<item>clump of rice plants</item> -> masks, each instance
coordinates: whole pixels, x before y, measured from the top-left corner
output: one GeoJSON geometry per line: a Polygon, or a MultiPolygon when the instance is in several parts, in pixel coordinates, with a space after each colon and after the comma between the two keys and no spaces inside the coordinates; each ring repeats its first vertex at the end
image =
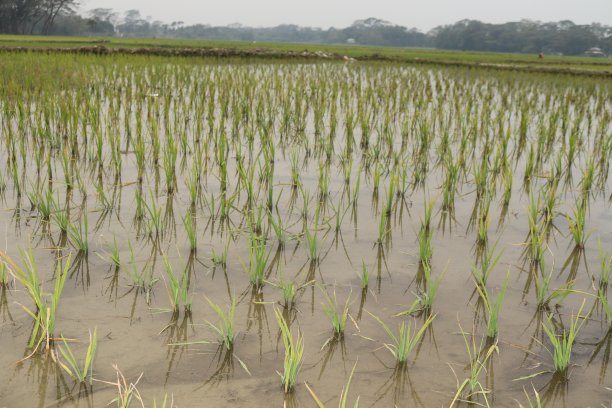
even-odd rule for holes
{"type": "Polygon", "coordinates": [[[572,209],[573,217],[567,216],[568,226],[577,248],[583,248],[590,234],[585,232],[586,206],[583,201],[581,204],[577,205],[577,207],[572,209]]]}
{"type": "Polygon", "coordinates": [[[599,238],[598,243],[598,250],[600,265],[600,274],[599,281],[601,286],[607,286],[609,282],[610,274],[612,270],[612,256],[602,250],[601,240],[599,238]]]}
{"type": "Polygon", "coordinates": [[[29,251],[21,251],[21,258],[24,263],[23,269],[17,265],[7,256],[0,251],[0,256],[8,263],[15,277],[25,289],[33,302],[35,307],[32,309],[22,305],[26,313],[33,318],[34,324],[28,345],[29,348],[36,350],[42,345],[46,351],[51,349],[53,342],[56,323],[57,310],[70,265],[71,256],[68,256],[63,268],[59,259],[57,262],[55,283],[52,293],[47,293],[43,292],[42,285],[39,278],[37,265],[30,246],[29,251]]]}
{"type": "Polygon", "coordinates": [[[463,338],[468,356],[468,366],[467,364],[468,376],[461,383],[453,370],[453,373],[457,379],[457,391],[449,407],[453,407],[457,401],[464,400],[472,400],[480,396],[484,399],[484,406],[490,406],[487,396],[489,392],[481,382],[481,374],[486,371],[486,365],[495,353],[499,353],[499,349],[496,341],[492,344],[484,347],[484,336],[479,345],[476,344],[475,333],[466,333],[459,324],[460,331],[463,338]]]}
{"type": "Polygon", "coordinates": [[[89,379],[89,384],[91,385],[93,381],[93,364],[97,348],[97,328],[95,328],[92,334],[90,330],[89,337],[90,335],[89,344],[84,359],[80,364],[64,337],[62,337],[63,346],[59,344],[59,350],[66,363],[60,362],[60,365],[69,375],[80,383],[85,384],[89,379]]]}
{"type": "Polygon", "coordinates": [[[343,338],[347,319],[349,314],[350,293],[340,311],[338,309],[338,305],[335,288],[331,297],[329,296],[325,290],[321,289],[326,301],[322,304],[325,312],[331,322],[334,334],[334,338],[343,338]]]}
{"type": "Polygon", "coordinates": [[[297,377],[302,365],[302,362],[304,350],[304,342],[302,334],[299,331],[295,339],[282,314],[278,309],[274,308],[276,319],[281,331],[285,351],[283,367],[283,373],[279,373],[284,391],[287,393],[292,392],[297,383],[297,377]]]}
{"type": "Polygon", "coordinates": [[[418,313],[422,312],[429,313],[432,309],[433,304],[437,296],[439,286],[448,268],[446,266],[442,272],[435,280],[431,275],[431,267],[428,261],[422,264],[424,279],[424,288],[414,295],[418,298],[414,301],[407,311],[399,313],[398,315],[418,313]]]}
{"type": "Polygon", "coordinates": [[[244,267],[248,274],[251,284],[257,287],[261,287],[264,283],[268,260],[270,254],[267,249],[265,238],[257,236],[254,232],[251,232],[249,238],[249,268],[244,267]]]}
{"type": "Polygon", "coordinates": [[[495,298],[493,299],[487,288],[479,284],[475,286],[483,302],[487,317],[487,337],[490,339],[497,337],[498,331],[498,320],[504,298],[506,293],[509,276],[509,271],[501,289],[495,298]]]}
{"type": "MultiPolygon", "coordinates": [[[[354,374],[357,363],[355,363],[349,375],[346,386],[343,387],[339,397],[338,408],[345,408],[349,405],[347,405],[348,396],[352,379],[354,374]]],[[[305,383],[306,386],[310,394],[319,408],[325,408],[324,404],[317,396],[308,384],[309,383],[305,383]]],[[[359,408],[359,398],[358,396],[353,405],[353,408],[359,408]]]]}
{"type": "Polygon", "coordinates": [[[231,350],[233,348],[235,336],[235,316],[236,302],[235,298],[232,298],[227,313],[222,310],[220,306],[207,297],[206,299],[208,303],[218,316],[218,320],[217,325],[207,321],[207,324],[216,332],[220,342],[227,350],[231,350]]]}
{"type": "Polygon", "coordinates": [[[79,222],[77,227],[71,223],[68,228],[68,234],[72,243],[77,250],[82,253],[87,253],[89,249],[88,232],[88,218],[86,212],[83,216],[83,223],[79,222]]]}
{"type": "Polygon", "coordinates": [[[412,324],[402,321],[398,328],[398,333],[397,335],[378,317],[369,312],[368,312],[375,320],[379,322],[391,341],[391,343],[385,343],[384,346],[393,356],[397,364],[402,365],[406,363],[408,358],[421,339],[423,335],[436,316],[437,315],[431,315],[426,319],[421,328],[417,330],[416,323],[412,324]]]}
{"type": "Polygon", "coordinates": [[[175,313],[179,312],[181,304],[187,312],[191,310],[192,300],[189,294],[188,281],[189,283],[187,269],[184,269],[181,281],[174,272],[173,268],[167,256],[165,254],[163,257],[164,268],[167,279],[166,286],[172,308],[175,313]]]}
{"type": "Polygon", "coordinates": [[[549,316],[543,324],[543,329],[551,343],[552,351],[546,350],[551,354],[556,372],[562,374],[566,375],[571,361],[571,355],[573,346],[577,336],[586,322],[587,315],[582,316],[581,314],[585,304],[584,300],[576,316],[572,316],[570,323],[569,329],[563,328],[563,332],[558,334],[552,320],[552,316],[549,316]]]}

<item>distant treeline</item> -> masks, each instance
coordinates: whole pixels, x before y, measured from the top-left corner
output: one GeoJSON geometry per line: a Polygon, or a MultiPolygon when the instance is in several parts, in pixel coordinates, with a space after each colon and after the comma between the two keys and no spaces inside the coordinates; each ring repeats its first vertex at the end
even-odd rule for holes
{"type": "Polygon", "coordinates": [[[598,47],[607,55],[612,55],[612,27],[594,23],[590,25],[577,25],[570,21],[550,22],[545,23],[528,20],[498,24],[489,24],[474,20],[463,20],[451,25],[439,26],[426,33],[413,28],[407,28],[374,18],[357,20],[350,27],[325,29],[287,25],[265,28],[246,27],[241,25],[213,26],[203,24],[187,25],[180,21],[169,23],[143,18],[138,10],[130,10],[121,15],[110,9],[98,8],[80,16],[75,10],[75,0],[0,0],[0,33],[58,35],[144,37],[251,41],[270,42],[327,43],[331,44],[352,43],[364,45],[404,47],[429,47],[454,50],[538,53],[559,53],[567,55],[580,55],[592,47],[598,47]]]}

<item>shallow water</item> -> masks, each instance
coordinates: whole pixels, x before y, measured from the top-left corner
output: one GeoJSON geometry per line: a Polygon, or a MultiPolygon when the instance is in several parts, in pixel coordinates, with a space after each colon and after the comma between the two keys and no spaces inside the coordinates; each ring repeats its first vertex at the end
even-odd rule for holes
{"type": "MultiPolygon", "coordinates": [[[[490,406],[518,406],[537,390],[545,406],[604,406],[612,403],[608,363],[611,337],[600,306],[594,300],[599,272],[598,238],[605,251],[612,248],[608,168],[598,166],[589,196],[586,229],[590,235],[583,250],[575,250],[566,217],[579,194],[586,160],[600,140],[611,144],[609,89],[583,82],[454,70],[424,70],[384,64],[333,64],[233,63],[83,58],[83,78],[74,79],[74,89],[58,97],[40,84],[41,93],[22,89],[27,105],[21,124],[15,100],[5,93],[0,102],[12,118],[3,117],[0,170],[6,185],[0,205],[0,220],[6,253],[20,265],[19,250],[32,246],[45,289],[52,289],[57,256],[74,255],[58,310],[56,334],[74,340],[75,355],[84,356],[90,330],[97,327],[98,343],[93,386],[79,386],[45,353],[27,348],[33,320],[20,306],[33,307],[21,284],[13,282],[1,293],[0,358],[0,406],[105,406],[117,396],[115,363],[130,382],[138,380],[137,389],[148,407],[168,394],[178,406],[315,406],[305,382],[325,404],[334,407],[354,365],[349,401],[359,397],[360,406],[448,406],[468,373],[467,341],[480,350],[486,348],[486,318],[470,271],[484,246],[502,255],[486,286],[495,296],[508,276],[508,286],[499,319],[497,349],[478,379],[490,406]],[[528,191],[544,191],[570,133],[549,118],[567,105],[567,130],[576,127],[582,138],[574,161],[559,180],[556,210],[547,240],[546,267],[554,269],[551,289],[573,279],[576,292],[542,312],[536,307],[531,262],[524,243],[529,238],[528,191]],[[274,146],[274,201],[290,238],[283,248],[268,226],[268,281],[260,291],[249,284],[249,223],[246,193],[237,173],[237,155],[254,164],[255,210],[266,205],[267,185],[258,179],[266,161],[259,155],[262,133],[270,134],[274,146]],[[412,304],[423,279],[417,238],[426,199],[434,199],[432,277],[445,273],[431,312],[437,315],[405,366],[398,366],[383,344],[390,339],[371,314],[383,319],[395,332],[400,321],[423,323],[425,316],[397,317],[412,304]],[[477,227],[470,222],[478,199],[473,173],[490,143],[490,167],[502,133],[511,135],[508,154],[513,176],[512,197],[506,209],[501,203],[503,186],[500,176],[486,182],[492,187],[488,245],[477,244],[477,227]],[[299,328],[305,339],[305,354],[295,393],[284,395],[277,372],[282,370],[284,350],[273,308],[283,309],[281,291],[271,284],[282,276],[300,283],[316,281],[299,290],[295,307],[283,311],[295,334],[299,328]],[[555,377],[542,324],[550,312],[556,328],[567,326],[585,298],[590,314],[574,345],[569,381],[555,377]],[[36,188],[51,188],[62,208],[69,208],[73,222],[89,217],[89,254],[79,254],[54,222],[44,222],[27,197],[36,188]],[[450,134],[450,158],[459,159],[461,138],[475,137],[456,191],[454,211],[442,210],[443,163],[439,161],[440,142],[445,130],[450,134]],[[310,262],[302,234],[304,206],[312,229],[321,169],[329,140],[334,148],[329,160],[329,194],[323,199],[318,234],[321,260],[310,262]],[[235,343],[232,355],[216,344],[215,333],[205,322],[218,320],[204,296],[226,307],[231,296],[237,298],[235,343]],[[167,255],[179,276],[187,269],[193,312],[171,313],[162,253],[167,255]],[[393,153],[405,158],[407,177],[404,194],[395,195],[384,242],[377,243],[380,217],[384,210],[393,153]],[[226,220],[216,214],[222,193],[214,148],[222,127],[230,139],[227,196],[237,196],[226,220]],[[350,296],[350,314],[343,339],[333,341],[330,322],[323,309],[324,291],[336,293],[340,305],[350,296]],[[361,171],[360,193],[354,207],[347,197],[340,156],[347,150],[349,111],[355,115],[350,190],[361,171]],[[528,151],[545,127],[558,126],[551,149],[544,149],[534,178],[523,184],[528,151]],[[161,208],[163,234],[147,232],[146,219],[135,218],[137,190],[161,208]],[[207,159],[200,200],[192,207],[187,184],[200,143],[207,159]],[[171,136],[178,145],[176,192],[167,193],[162,157],[171,136]],[[76,135],[78,152],[68,169],[75,176],[73,189],[67,188],[61,150],[70,144],[63,134],[76,135]],[[143,182],[139,184],[135,153],[130,143],[139,132],[145,136],[147,153],[143,182]],[[198,235],[197,253],[191,253],[181,217],[194,210],[198,235]],[[516,144],[522,103],[530,107],[526,148],[520,151],[516,144]],[[292,151],[299,158],[299,178],[312,199],[305,207],[300,190],[291,187],[292,151]],[[134,288],[126,271],[134,265],[154,280],[151,289],[134,288]],[[360,147],[363,129],[356,119],[362,109],[371,113],[369,147],[360,147]],[[50,183],[46,163],[37,175],[34,149],[42,149],[33,141],[41,140],[53,173],[50,183]],[[23,192],[19,197],[9,159],[11,151],[24,152],[16,163],[23,192]],[[425,170],[417,158],[423,131],[429,130],[425,170]],[[228,266],[214,266],[211,253],[222,251],[228,242],[228,266]],[[114,170],[112,136],[120,142],[120,179],[114,170]],[[123,265],[118,269],[107,259],[115,238],[123,265]],[[161,135],[160,163],[153,163],[152,133],[161,135]],[[371,274],[367,291],[359,287],[362,260],[371,274]],[[95,132],[102,134],[102,168],[96,159],[95,132]],[[316,100],[333,100],[321,103],[322,134],[317,135],[316,100]],[[378,193],[372,184],[377,162],[383,169],[378,193]],[[222,92],[230,94],[227,117],[223,119],[222,92]],[[105,207],[96,184],[102,185],[111,203],[105,207]],[[336,231],[334,207],[345,214],[336,231]],[[334,137],[328,135],[335,114],[338,128],[334,137]],[[26,135],[23,150],[15,140],[14,134],[26,135]],[[291,118],[287,129],[283,124],[283,108],[291,118]],[[62,123],[62,113],[78,121],[62,123]],[[133,246],[135,262],[131,262],[128,241],[133,246]],[[44,114],[51,118],[45,135],[44,114]],[[217,199],[214,213],[210,204],[213,196],[217,199]],[[303,121],[294,117],[306,109],[303,121]],[[99,120],[85,119],[93,111],[99,120]]],[[[473,402],[487,404],[482,394],[474,394],[473,402]]]]}

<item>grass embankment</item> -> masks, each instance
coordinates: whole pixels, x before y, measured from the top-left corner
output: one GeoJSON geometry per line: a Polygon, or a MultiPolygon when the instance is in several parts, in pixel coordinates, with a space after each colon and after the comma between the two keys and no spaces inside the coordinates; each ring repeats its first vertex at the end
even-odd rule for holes
{"type": "Polygon", "coordinates": [[[265,43],[238,41],[171,39],[96,37],[58,37],[2,35],[0,39],[0,49],[9,50],[50,50],[66,52],[138,54],[227,57],[304,58],[332,58],[341,59],[345,56],[360,60],[390,60],[407,63],[448,65],[455,66],[480,67],[528,72],[547,72],[555,74],[585,75],[612,78],[612,59],[596,59],[585,57],[561,56],[547,56],[542,60],[531,54],[520,54],[481,52],[470,52],[412,48],[377,47],[373,46],[313,44],[299,43],[265,43]]]}

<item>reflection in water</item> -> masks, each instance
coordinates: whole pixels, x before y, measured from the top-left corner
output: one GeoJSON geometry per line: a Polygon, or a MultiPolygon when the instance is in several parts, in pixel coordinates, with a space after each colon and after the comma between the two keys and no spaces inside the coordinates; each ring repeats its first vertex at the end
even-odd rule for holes
{"type": "Polygon", "coordinates": [[[160,333],[161,334],[165,333],[166,335],[164,344],[168,345],[166,356],[168,363],[164,385],[167,385],[169,378],[174,366],[178,365],[184,353],[188,347],[187,341],[188,335],[188,328],[191,327],[193,332],[193,322],[191,312],[186,310],[182,320],[178,324],[178,312],[173,313],[170,321],[160,333]]]}
{"type": "Polygon", "coordinates": [[[587,366],[590,366],[597,357],[599,353],[603,351],[601,358],[601,365],[599,375],[599,384],[603,386],[606,375],[608,367],[610,357],[612,342],[612,328],[609,328],[603,338],[594,344],[595,347],[588,361],[587,366]]]}
{"type": "Polygon", "coordinates": [[[566,374],[557,372],[552,375],[550,380],[539,390],[542,396],[541,398],[542,406],[559,407],[566,407],[567,403],[566,398],[568,390],[568,384],[569,382],[566,374]]]}

